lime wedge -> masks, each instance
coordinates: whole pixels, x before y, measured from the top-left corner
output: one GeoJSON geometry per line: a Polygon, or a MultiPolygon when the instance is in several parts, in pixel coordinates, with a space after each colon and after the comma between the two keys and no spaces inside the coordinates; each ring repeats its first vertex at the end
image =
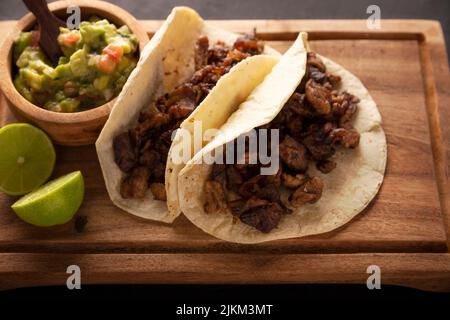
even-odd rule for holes
{"type": "Polygon", "coordinates": [[[21,123],[17,123],[4,126],[0,130],[0,190],[9,195],[23,195],[35,189],[43,184],[50,176],[53,170],[55,162],[55,151],[51,141],[43,131],[29,124],[21,123]]]}
{"type": "Polygon", "coordinates": [[[12,208],[19,217],[26,222],[38,226],[52,226],[62,224],[70,221],[79,208],[84,198],[84,182],[83,177],[80,171],[76,171],[56,179],[47,183],[38,189],[24,196],[12,205],[12,208]]]}

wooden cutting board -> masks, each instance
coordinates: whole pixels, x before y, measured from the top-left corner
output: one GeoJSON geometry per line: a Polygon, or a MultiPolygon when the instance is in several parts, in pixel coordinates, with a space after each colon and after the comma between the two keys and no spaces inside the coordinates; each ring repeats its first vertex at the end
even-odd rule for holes
{"type": "MultiPolygon", "coordinates": [[[[365,211],[348,224],[330,233],[298,239],[284,240],[255,245],[241,245],[223,242],[205,234],[182,216],[171,225],[146,221],[132,216],[113,206],[107,195],[94,147],[57,147],[57,164],[54,177],[77,169],[82,171],[86,181],[86,198],[79,214],[89,219],[83,233],[76,232],[73,222],[57,228],[41,229],[22,223],[9,208],[15,200],[0,193],[0,289],[37,285],[64,285],[67,277],[66,268],[72,264],[80,265],[83,283],[365,283],[367,266],[375,264],[381,268],[383,284],[397,284],[432,290],[450,290],[449,218],[450,202],[448,173],[450,102],[450,81],[447,58],[442,30],[438,22],[418,20],[382,20],[382,30],[368,30],[364,20],[252,20],[248,21],[210,21],[216,25],[237,32],[250,32],[255,26],[260,37],[282,53],[289,47],[299,31],[309,31],[312,49],[344,66],[362,80],[377,103],[382,116],[388,143],[388,164],[384,183],[378,195],[365,211]]],[[[1,97],[0,102],[0,125],[15,121],[1,97]]],[[[151,37],[162,21],[142,21],[151,37]]],[[[12,22],[0,22],[0,39],[14,26],[12,22]]]]}

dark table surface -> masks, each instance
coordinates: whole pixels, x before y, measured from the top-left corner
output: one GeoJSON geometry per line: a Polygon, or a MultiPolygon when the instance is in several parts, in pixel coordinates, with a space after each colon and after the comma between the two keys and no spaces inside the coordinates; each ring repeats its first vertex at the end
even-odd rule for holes
{"type": "MultiPolygon", "coordinates": [[[[367,19],[366,9],[370,4],[377,4],[381,9],[381,19],[431,19],[440,21],[448,44],[450,40],[450,1],[446,0],[339,0],[200,0],[176,1],[172,0],[110,0],[127,10],[140,19],[164,19],[175,5],[185,5],[195,8],[205,19],[367,19]]],[[[450,295],[439,295],[388,286],[378,292],[371,292],[363,286],[267,286],[235,287],[217,286],[197,287],[145,286],[95,286],[87,287],[79,293],[71,292],[64,288],[24,289],[0,293],[1,300],[26,298],[35,299],[36,297],[56,299],[79,299],[83,297],[94,298],[145,299],[150,302],[172,301],[170,314],[176,303],[193,302],[197,296],[197,302],[212,303],[236,301],[241,303],[258,302],[268,303],[284,301],[290,305],[284,309],[292,309],[297,301],[326,300],[365,300],[381,300],[385,299],[397,302],[404,299],[420,300],[425,298],[440,301],[450,301],[450,295]]],[[[27,11],[20,0],[0,0],[0,19],[5,20],[18,19],[27,11]]]]}

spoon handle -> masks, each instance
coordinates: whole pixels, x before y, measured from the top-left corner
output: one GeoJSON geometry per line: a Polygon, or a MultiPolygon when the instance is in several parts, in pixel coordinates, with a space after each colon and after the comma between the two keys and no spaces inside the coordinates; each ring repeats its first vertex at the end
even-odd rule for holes
{"type": "Polygon", "coordinates": [[[47,55],[53,63],[57,62],[62,53],[57,40],[59,33],[59,27],[65,26],[65,23],[54,15],[48,8],[46,0],[23,0],[24,3],[29,10],[35,15],[40,27],[40,36],[39,43],[42,49],[47,55]]]}
{"type": "Polygon", "coordinates": [[[48,8],[46,0],[23,0],[24,3],[28,9],[30,11],[36,16],[39,22],[42,20],[42,21],[49,20],[56,21],[59,25],[60,26],[65,26],[65,22],[61,20],[55,16],[53,14],[48,8]]]}

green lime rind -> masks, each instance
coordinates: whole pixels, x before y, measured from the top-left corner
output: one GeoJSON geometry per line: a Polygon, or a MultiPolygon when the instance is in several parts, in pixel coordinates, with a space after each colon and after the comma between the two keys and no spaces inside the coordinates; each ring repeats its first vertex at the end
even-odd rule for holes
{"type": "Polygon", "coordinates": [[[53,171],[56,158],[56,154],[52,142],[43,131],[29,124],[21,123],[15,123],[0,128],[0,191],[12,196],[23,195],[37,188],[47,181],[53,171]],[[19,162],[23,160],[23,164],[19,162]]]}
{"type": "Polygon", "coordinates": [[[24,196],[12,205],[12,208],[19,217],[26,222],[36,226],[48,227],[66,223],[71,220],[74,215],[79,209],[84,198],[84,181],[81,171],[76,171],[63,176],[47,183],[38,189],[24,196]]]}

